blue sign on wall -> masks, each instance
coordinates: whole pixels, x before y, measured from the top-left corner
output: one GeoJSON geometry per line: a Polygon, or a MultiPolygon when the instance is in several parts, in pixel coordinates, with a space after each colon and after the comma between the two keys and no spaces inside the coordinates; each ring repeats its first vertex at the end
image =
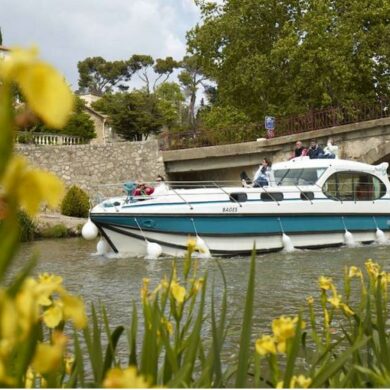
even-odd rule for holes
{"type": "Polygon", "coordinates": [[[265,118],[265,129],[269,130],[273,130],[275,127],[275,117],[267,116],[265,118]]]}

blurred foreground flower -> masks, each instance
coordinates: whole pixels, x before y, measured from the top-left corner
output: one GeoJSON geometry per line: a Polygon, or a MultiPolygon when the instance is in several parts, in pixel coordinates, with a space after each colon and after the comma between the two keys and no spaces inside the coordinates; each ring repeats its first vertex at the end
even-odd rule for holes
{"type": "Polygon", "coordinates": [[[7,84],[16,83],[22,92],[32,110],[49,126],[55,128],[60,128],[64,126],[73,107],[74,99],[72,92],[61,75],[50,65],[37,58],[38,52],[36,48],[25,50],[18,48],[10,50],[10,55],[0,63],[0,78],[7,84]]]}

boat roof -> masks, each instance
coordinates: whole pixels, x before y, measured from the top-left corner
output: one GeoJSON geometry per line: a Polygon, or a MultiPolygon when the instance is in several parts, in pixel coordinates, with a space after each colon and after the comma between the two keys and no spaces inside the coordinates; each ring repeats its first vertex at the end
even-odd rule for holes
{"type": "Polygon", "coordinates": [[[298,157],[300,158],[295,158],[288,161],[279,162],[272,165],[272,170],[287,169],[317,168],[328,168],[332,166],[337,169],[354,170],[364,170],[362,171],[372,170],[375,166],[368,164],[351,160],[333,159],[311,159],[308,157],[298,157]]]}

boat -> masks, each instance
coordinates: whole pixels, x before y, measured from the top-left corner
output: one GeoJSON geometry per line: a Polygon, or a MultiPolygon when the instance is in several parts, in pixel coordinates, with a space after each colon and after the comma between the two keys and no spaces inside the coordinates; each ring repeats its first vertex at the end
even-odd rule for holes
{"type": "Polygon", "coordinates": [[[234,183],[201,182],[171,183],[163,189],[148,195],[134,195],[134,182],[126,183],[126,195],[105,199],[90,210],[90,219],[83,229],[83,237],[92,239],[99,231],[101,238],[98,244],[98,253],[112,252],[129,256],[157,257],[161,255],[184,256],[190,239],[201,256],[224,256],[247,255],[255,248],[257,253],[273,251],[351,245],[376,241],[385,242],[390,238],[390,184],[387,174],[388,162],[372,165],[343,159],[312,159],[301,157],[288,161],[275,163],[272,168],[273,175],[268,186],[259,188],[243,187],[239,179],[234,183]]]}

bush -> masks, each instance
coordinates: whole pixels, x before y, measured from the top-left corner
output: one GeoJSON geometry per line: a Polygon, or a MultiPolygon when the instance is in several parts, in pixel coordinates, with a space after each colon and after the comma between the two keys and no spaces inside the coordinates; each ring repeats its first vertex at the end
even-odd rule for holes
{"type": "Polygon", "coordinates": [[[18,214],[19,223],[20,229],[20,241],[24,242],[33,240],[35,236],[35,225],[32,219],[23,211],[19,211],[18,214]]]}
{"type": "Polygon", "coordinates": [[[40,236],[44,238],[60,238],[69,237],[70,235],[68,230],[66,226],[62,224],[58,224],[44,229],[40,232],[40,236]]]}
{"type": "Polygon", "coordinates": [[[63,215],[75,217],[87,217],[89,212],[89,198],[86,192],[80,188],[76,186],[72,186],[68,191],[63,200],[61,206],[61,212],[63,215]]]}

